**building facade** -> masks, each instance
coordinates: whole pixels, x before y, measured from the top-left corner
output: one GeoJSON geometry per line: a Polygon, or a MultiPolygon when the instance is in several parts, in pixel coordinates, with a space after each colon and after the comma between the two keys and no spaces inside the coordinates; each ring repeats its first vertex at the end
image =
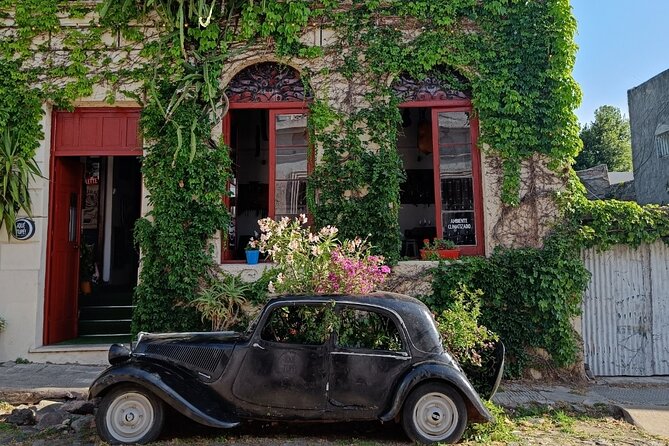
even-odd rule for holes
{"type": "MultiPolygon", "coordinates": [[[[137,282],[140,257],[133,239],[134,222],[150,209],[141,173],[141,156],[145,144],[141,136],[141,104],[117,92],[110,102],[108,86],[100,80],[89,96],[76,99],[73,110],[63,110],[45,102],[42,123],[45,136],[36,156],[45,178],[37,179],[32,189],[35,235],[24,241],[0,232],[0,314],[7,320],[7,328],[0,336],[0,361],[23,357],[35,361],[102,363],[110,342],[129,337],[133,303],[131,294],[137,282]],[[90,292],[82,282],[95,282],[90,292]]],[[[564,179],[547,167],[547,160],[538,154],[521,162],[519,206],[502,204],[503,162],[489,149],[478,144],[481,124],[474,110],[471,91],[457,89],[438,76],[415,79],[404,73],[387,76],[386,84],[395,96],[403,119],[396,146],[407,178],[402,186],[399,225],[402,238],[401,256],[409,261],[417,256],[423,240],[438,237],[453,240],[465,255],[489,255],[495,247],[540,246],[558,212],[553,195],[564,187],[564,179]]],[[[226,198],[232,217],[231,226],[212,240],[216,259],[225,269],[252,277],[267,264],[254,268],[240,264],[246,242],[256,233],[258,218],[291,216],[307,213],[306,180],[323,156],[322,148],[309,143],[307,127],[311,101],[325,101],[337,110],[348,111],[369,108],[369,85],[365,79],[348,78],[326,69],[338,53],[326,51],[317,58],[278,57],[271,47],[259,45],[239,47],[221,73],[220,86],[227,92],[229,110],[211,133],[229,144],[233,162],[230,196],[226,198]]],[[[119,53],[139,54],[141,47],[134,42],[130,50],[121,31],[102,36],[116,70],[130,62],[119,53]]],[[[308,46],[327,48],[336,42],[336,32],[316,25],[307,29],[301,41],[308,46]]],[[[36,50],[35,65],[45,52],[67,58],[70,50],[64,41],[50,37],[36,50]]],[[[95,12],[83,18],[61,18],[61,25],[85,29],[95,20],[95,12]]],[[[142,95],[138,84],[125,87],[142,95]]],[[[142,28],[148,37],[152,29],[142,28]]]]}
{"type": "Polygon", "coordinates": [[[669,204],[669,70],[658,75],[638,86],[628,91],[628,100],[632,141],[633,163],[636,193],[638,204],[669,204]]]}

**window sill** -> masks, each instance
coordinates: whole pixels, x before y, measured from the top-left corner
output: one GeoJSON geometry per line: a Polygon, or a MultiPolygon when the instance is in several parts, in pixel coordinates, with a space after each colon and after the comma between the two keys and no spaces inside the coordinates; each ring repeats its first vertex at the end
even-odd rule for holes
{"type": "Polygon", "coordinates": [[[220,268],[224,271],[230,274],[240,276],[243,281],[248,282],[255,282],[261,277],[265,270],[270,269],[274,267],[274,263],[260,263],[252,265],[244,263],[224,263],[220,264],[220,268]]]}

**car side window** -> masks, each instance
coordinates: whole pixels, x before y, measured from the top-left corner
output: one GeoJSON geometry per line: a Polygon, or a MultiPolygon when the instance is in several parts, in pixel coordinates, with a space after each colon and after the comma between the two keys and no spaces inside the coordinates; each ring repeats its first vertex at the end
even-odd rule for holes
{"type": "Polygon", "coordinates": [[[324,344],[328,336],[327,324],[325,323],[326,315],[326,308],[321,305],[302,305],[300,306],[283,306],[274,309],[267,319],[261,333],[261,338],[267,341],[292,344],[313,345],[320,345],[324,344]]]}
{"type": "Polygon", "coordinates": [[[381,350],[386,351],[399,352],[405,350],[402,341],[399,331],[395,323],[386,315],[372,311],[368,311],[349,307],[346,307],[341,310],[337,334],[337,346],[342,348],[353,349],[381,350]]]}

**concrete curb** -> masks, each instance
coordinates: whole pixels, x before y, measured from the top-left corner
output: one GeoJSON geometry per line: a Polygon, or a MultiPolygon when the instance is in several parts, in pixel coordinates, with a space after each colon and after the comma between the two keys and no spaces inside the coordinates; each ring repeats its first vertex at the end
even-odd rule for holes
{"type": "Polygon", "coordinates": [[[88,388],[36,388],[28,389],[6,388],[0,388],[0,400],[13,405],[26,404],[35,404],[43,400],[59,400],[64,399],[68,400],[77,399],[84,400],[88,399],[88,388]]]}
{"type": "Polygon", "coordinates": [[[625,421],[651,434],[665,439],[669,439],[669,408],[665,406],[653,406],[633,407],[614,404],[620,410],[625,421]]]}

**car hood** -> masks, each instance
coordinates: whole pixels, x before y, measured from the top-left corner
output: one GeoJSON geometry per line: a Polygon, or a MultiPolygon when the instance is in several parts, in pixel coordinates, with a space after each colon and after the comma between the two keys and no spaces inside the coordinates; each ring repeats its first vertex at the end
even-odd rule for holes
{"type": "Polygon", "coordinates": [[[180,367],[194,374],[204,381],[212,381],[222,374],[230,359],[235,346],[240,340],[244,339],[244,335],[236,332],[221,332],[201,333],[170,333],[158,334],[140,333],[138,340],[132,352],[132,356],[138,360],[149,361],[158,361],[180,367]]]}
{"type": "Polygon", "coordinates": [[[149,333],[143,332],[139,333],[136,345],[135,350],[142,345],[151,344],[172,343],[195,344],[224,343],[229,343],[233,344],[245,337],[243,333],[228,331],[223,331],[221,332],[192,332],[170,333],[149,333]]]}

